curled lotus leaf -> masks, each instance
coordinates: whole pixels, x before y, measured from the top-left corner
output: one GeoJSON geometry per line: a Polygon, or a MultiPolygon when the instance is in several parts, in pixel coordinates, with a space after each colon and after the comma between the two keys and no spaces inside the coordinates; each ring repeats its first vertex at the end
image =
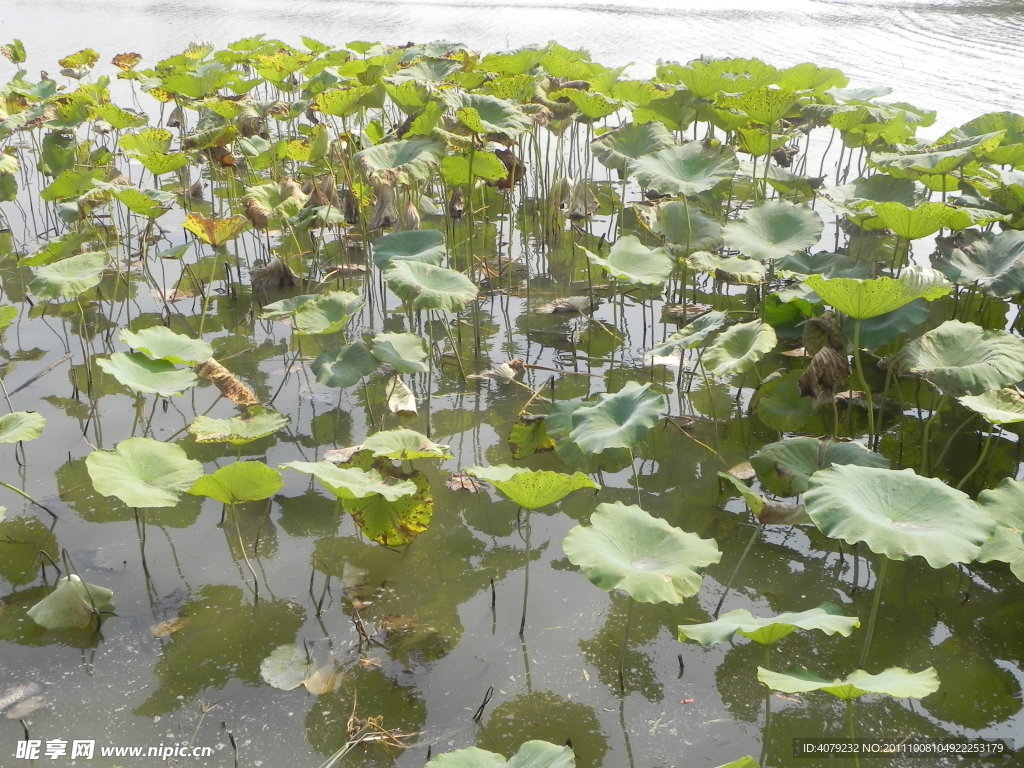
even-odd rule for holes
{"type": "Polygon", "coordinates": [[[736,633],[763,645],[770,645],[797,630],[819,630],[828,635],[839,634],[845,637],[850,635],[853,629],[860,626],[859,618],[841,615],[841,608],[832,604],[826,603],[818,607],[800,612],[786,612],[773,617],[758,618],[745,609],[733,610],[721,615],[713,622],[678,626],[679,641],[694,640],[705,646],[723,642],[730,642],[736,633]]]}
{"type": "Polygon", "coordinates": [[[914,674],[903,668],[891,667],[878,674],[870,674],[863,670],[856,670],[844,679],[826,680],[803,670],[794,670],[788,673],[779,673],[758,666],[757,675],[759,681],[774,690],[790,693],[800,693],[821,690],[848,702],[866,694],[880,694],[900,698],[922,698],[938,690],[939,682],[935,669],[931,667],[914,674]]]}
{"type": "Polygon", "coordinates": [[[704,366],[718,376],[730,376],[751,370],[762,357],[776,347],[777,339],[774,329],[766,323],[757,320],[746,323],[736,324],[722,332],[705,351],[702,362],[704,366]]]}
{"type": "Polygon", "coordinates": [[[53,630],[60,629],[80,629],[86,627],[96,619],[96,612],[104,609],[109,605],[113,597],[113,592],[105,588],[83,582],[77,575],[72,574],[59,580],[55,589],[28,610],[27,615],[44,628],[53,630]]]}
{"type": "Polygon", "coordinates": [[[985,542],[977,559],[980,562],[1000,561],[1007,563],[1018,580],[1024,582],[1024,482],[1005,477],[996,488],[982,491],[978,498],[978,504],[990,514],[996,526],[990,538],[985,542]]]}
{"type": "Polygon", "coordinates": [[[524,509],[538,509],[556,503],[573,491],[585,488],[596,489],[601,488],[592,479],[580,472],[569,474],[545,470],[533,470],[505,465],[496,465],[487,467],[470,467],[465,470],[467,474],[493,484],[504,496],[524,509]]]}
{"type": "Polygon", "coordinates": [[[815,273],[806,278],[805,283],[820,296],[825,303],[854,319],[868,319],[891,312],[919,298],[932,301],[949,293],[952,287],[934,270],[913,270],[907,269],[899,278],[883,277],[864,279],[838,277],[829,279],[815,273]]]}

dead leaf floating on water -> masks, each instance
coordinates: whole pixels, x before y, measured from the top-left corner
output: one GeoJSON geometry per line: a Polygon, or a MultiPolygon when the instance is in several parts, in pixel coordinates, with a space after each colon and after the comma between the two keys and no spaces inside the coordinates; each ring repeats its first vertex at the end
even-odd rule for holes
{"type": "Polygon", "coordinates": [[[505,383],[509,383],[515,380],[525,372],[525,362],[520,358],[515,358],[504,363],[499,364],[496,368],[488,369],[477,374],[471,374],[466,377],[468,379],[491,379],[505,383]]]}
{"type": "Polygon", "coordinates": [[[838,389],[848,378],[850,374],[850,367],[847,359],[839,354],[831,346],[823,346],[815,354],[807,368],[798,380],[801,396],[812,397],[817,399],[834,397],[838,389]]]}
{"type": "Polygon", "coordinates": [[[297,286],[299,278],[289,266],[279,258],[275,258],[265,267],[250,270],[250,281],[254,291],[264,291],[297,286]]]}
{"type": "Polygon", "coordinates": [[[349,462],[354,455],[363,449],[363,446],[361,444],[343,448],[327,450],[324,454],[324,459],[336,464],[345,464],[349,462]]]}
{"type": "Polygon", "coordinates": [[[479,493],[483,488],[483,484],[475,478],[463,472],[459,472],[450,475],[445,482],[446,487],[454,491],[466,491],[475,493],[479,493]]]}
{"type": "Polygon", "coordinates": [[[254,391],[213,358],[197,365],[194,369],[197,375],[215,385],[223,395],[235,403],[244,407],[256,406],[261,404],[254,391]]]}
{"type": "Polygon", "coordinates": [[[533,310],[537,314],[571,314],[592,313],[596,308],[598,303],[597,299],[592,300],[587,296],[572,296],[553,300],[537,307],[533,310]]]}
{"type": "Polygon", "coordinates": [[[157,638],[167,637],[181,629],[188,623],[188,618],[176,617],[156,623],[150,628],[152,635],[157,638]]]}
{"type": "Polygon", "coordinates": [[[0,710],[6,718],[15,720],[22,719],[43,706],[45,702],[41,695],[43,691],[43,687],[40,683],[34,681],[8,687],[0,698],[0,710]]]}

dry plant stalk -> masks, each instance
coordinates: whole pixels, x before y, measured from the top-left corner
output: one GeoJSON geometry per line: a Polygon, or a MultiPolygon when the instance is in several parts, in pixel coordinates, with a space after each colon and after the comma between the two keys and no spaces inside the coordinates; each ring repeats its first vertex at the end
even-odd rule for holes
{"type": "Polygon", "coordinates": [[[196,366],[194,370],[198,376],[214,384],[223,395],[235,403],[244,407],[250,407],[260,405],[260,401],[253,390],[212,357],[206,361],[196,366]]]}

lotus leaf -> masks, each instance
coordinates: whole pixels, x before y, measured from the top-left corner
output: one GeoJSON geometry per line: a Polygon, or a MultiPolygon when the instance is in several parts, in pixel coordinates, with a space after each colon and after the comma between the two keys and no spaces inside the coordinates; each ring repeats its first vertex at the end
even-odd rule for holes
{"type": "Polygon", "coordinates": [[[975,395],[1012,384],[1024,379],[1024,339],[1002,330],[988,331],[975,324],[950,320],[927,332],[911,342],[893,358],[893,362],[904,372],[922,376],[944,392],[975,395]]]}
{"type": "Polygon", "coordinates": [[[197,443],[228,443],[238,445],[245,444],[271,435],[288,425],[288,417],[278,412],[261,408],[253,408],[247,416],[218,419],[199,414],[188,427],[188,431],[195,439],[197,443]]]}
{"type": "Polygon", "coordinates": [[[517,752],[507,761],[502,755],[475,747],[463,748],[437,756],[428,762],[424,768],[574,768],[575,760],[572,748],[568,746],[559,746],[543,741],[534,740],[522,743],[517,752]]]}
{"type": "Polygon", "coordinates": [[[402,381],[401,374],[397,373],[386,382],[387,405],[389,410],[393,413],[404,416],[413,416],[417,415],[416,397],[412,390],[402,381]]]}
{"type": "Polygon", "coordinates": [[[12,443],[33,440],[39,437],[46,423],[46,419],[40,413],[20,411],[6,414],[0,417],[0,443],[12,443]]]}
{"type": "Polygon", "coordinates": [[[378,432],[367,437],[362,444],[363,449],[371,452],[374,457],[384,457],[402,460],[411,460],[424,458],[445,459],[454,458],[449,450],[449,446],[436,443],[425,436],[415,431],[407,429],[397,429],[378,432]]]}
{"type": "Polygon", "coordinates": [[[600,267],[613,277],[626,282],[647,285],[663,285],[670,275],[674,266],[674,261],[665,248],[651,249],[641,243],[635,236],[628,235],[618,239],[612,246],[606,259],[584,248],[582,249],[592,264],[600,267]]]}
{"type": "Polygon", "coordinates": [[[985,232],[965,244],[947,251],[935,263],[936,268],[953,282],[966,285],[976,282],[987,294],[1000,298],[1008,298],[1024,291],[1024,231],[1007,230],[999,233],[985,232]]]}
{"type": "Polygon", "coordinates": [[[897,177],[910,177],[934,175],[946,175],[969,162],[983,156],[999,145],[1004,133],[997,131],[958,141],[938,144],[932,147],[919,150],[915,149],[901,153],[872,153],[869,157],[869,163],[878,169],[897,177]]]}
{"type": "Polygon", "coordinates": [[[718,222],[696,209],[692,210],[689,204],[683,200],[659,204],[653,211],[652,217],[650,209],[642,208],[637,210],[642,222],[650,228],[652,232],[664,238],[669,249],[675,256],[685,256],[699,250],[714,250],[722,245],[722,227],[718,222]]]}
{"type": "Polygon", "coordinates": [[[327,386],[341,388],[351,386],[376,369],[378,365],[378,361],[363,343],[357,342],[346,345],[337,352],[323,352],[311,363],[311,369],[318,382],[327,386]]]}
{"type": "Polygon", "coordinates": [[[727,319],[727,313],[719,311],[711,311],[697,318],[670,336],[661,344],[653,348],[649,354],[656,355],[665,355],[674,348],[693,349],[700,346],[723,326],[727,319]]]}
{"type": "Polygon", "coordinates": [[[714,622],[679,626],[679,641],[694,640],[705,646],[730,641],[736,633],[763,645],[770,645],[797,630],[819,630],[828,635],[839,634],[845,637],[849,636],[853,629],[860,626],[859,618],[841,615],[839,607],[828,602],[818,607],[797,613],[787,612],[774,617],[760,618],[754,617],[746,609],[737,609],[721,615],[714,622]]]}
{"type": "Polygon", "coordinates": [[[361,106],[360,101],[373,89],[365,86],[356,86],[356,87],[327,90],[317,95],[314,101],[317,109],[326,114],[341,117],[345,117],[357,111],[361,106]]]}
{"type": "Polygon", "coordinates": [[[759,763],[752,757],[749,755],[739,759],[723,765],[717,766],[717,768],[760,768],[759,763]]]}
{"type": "Polygon", "coordinates": [[[283,645],[276,648],[261,662],[260,667],[261,676],[269,685],[282,690],[292,690],[300,686],[313,673],[315,666],[314,662],[308,657],[304,648],[294,645],[283,645]]]}
{"type": "Polygon", "coordinates": [[[212,348],[207,342],[176,333],[164,326],[153,326],[134,333],[125,327],[118,336],[123,343],[154,360],[163,360],[175,364],[195,365],[209,359],[213,353],[212,348]]]}
{"type": "Polygon", "coordinates": [[[415,138],[379,144],[354,154],[354,159],[372,185],[393,185],[397,183],[408,183],[412,181],[425,181],[442,156],[443,148],[436,140],[422,138],[415,138]]]}
{"type": "Polygon", "coordinates": [[[931,301],[948,294],[951,288],[937,273],[907,270],[899,278],[883,277],[866,280],[851,278],[826,278],[816,274],[808,276],[804,282],[818,294],[825,303],[854,319],[867,319],[891,312],[919,298],[931,301]]]}
{"type": "Polygon", "coordinates": [[[118,352],[113,354],[108,358],[97,358],[96,363],[101,369],[135,392],[147,394],[156,394],[163,397],[181,395],[184,390],[196,385],[198,381],[196,373],[189,369],[179,369],[166,360],[153,360],[143,354],[118,352]]]}
{"type": "Polygon", "coordinates": [[[281,464],[281,468],[290,469],[316,476],[329,491],[341,500],[360,499],[378,495],[389,501],[395,501],[403,497],[415,494],[417,490],[415,484],[407,480],[391,482],[376,469],[366,470],[355,467],[339,467],[328,461],[310,462],[295,461],[281,464]]]}
{"type": "Polygon", "coordinates": [[[109,262],[109,254],[105,251],[94,251],[71,256],[35,269],[35,276],[29,284],[29,290],[38,297],[46,299],[73,298],[98,285],[109,262]]]}
{"type": "Polygon", "coordinates": [[[751,370],[761,358],[775,347],[777,339],[774,329],[768,324],[757,320],[746,323],[736,324],[723,331],[705,351],[702,360],[704,366],[718,376],[730,376],[751,370]]]}
{"type": "Polygon", "coordinates": [[[386,270],[397,260],[422,261],[439,267],[445,255],[443,235],[439,230],[419,229],[389,233],[373,241],[373,262],[379,269],[386,270]]]}
{"type": "Polygon", "coordinates": [[[412,492],[393,500],[380,495],[345,501],[345,506],[364,535],[385,546],[401,546],[407,544],[427,529],[433,514],[434,502],[430,482],[424,473],[417,470],[409,473],[402,472],[387,461],[377,460],[370,471],[378,471],[403,486],[412,486],[412,492]]]}
{"type": "Polygon", "coordinates": [[[121,136],[119,140],[119,147],[126,152],[135,156],[157,152],[167,152],[174,137],[171,131],[163,128],[148,128],[138,132],[121,136]]]}
{"type": "Polygon", "coordinates": [[[771,261],[802,251],[816,244],[824,227],[822,219],[814,210],[805,205],[776,201],[767,201],[759,204],[745,213],[740,219],[729,222],[724,229],[725,246],[739,251],[744,255],[759,261],[771,261]]]}
{"type": "Polygon", "coordinates": [[[600,503],[591,517],[591,526],[577,526],[568,532],[563,542],[566,555],[592,583],[604,590],[622,589],[638,602],[658,602],[681,603],[685,598],[697,593],[701,585],[701,575],[696,570],[718,562],[722,556],[715,542],[681,530],[635,506],[617,503],[600,503]]]}
{"type": "Polygon", "coordinates": [[[85,461],[90,478],[96,491],[105,496],[115,496],[127,506],[141,508],[176,506],[181,494],[187,491],[204,472],[201,463],[188,458],[180,446],[147,438],[129,438],[117,444],[114,451],[97,450],[90,453],[85,461]]]}
{"type": "Polygon", "coordinates": [[[671,134],[661,122],[651,122],[644,124],[627,123],[595,139],[591,144],[591,149],[596,159],[607,168],[618,170],[621,178],[627,173],[631,162],[645,155],[650,155],[672,146],[674,142],[671,134]]]}
{"type": "Polygon", "coordinates": [[[175,195],[161,190],[140,190],[133,187],[118,187],[114,192],[115,197],[132,212],[150,219],[156,219],[169,211],[176,201],[175,195]]]}
{"type": "Polygon", "coordinates": [[[741,284],[754,285],[760,284],[764,281],[767,271],[763,263],[750,258],[724,256],[706,251],[698,251],[689,255],[686,260],[687,265],[696,270],[710,274],[717,280],[741,284]]]}
{"type": "Polygon", "coordinates": [[[805,499],[808,513],[815,525],[826,535],[852,544],[863,540],[870,549],[891,559],[902,560],[912,556],[922,556],[933,568],[973,561],[994,529],[992,519],[965,494],[946,485],[936,478],[919,476],[910,469],[898,470],[849,465],[821,470],[813,475],[805,499]]]}
{"type": "Polygon", "coordinates": [[[958,230],[968,228],[974,223],[973,218],[967,211],[949,206],[940,202],[926,202],[910,208],[899,201],[872,203],[871,208],[875,218],[868,219],[861,225],[868,230],[887,228],[903,239],[912,240],[923,238],[933,234],[943,228],[958,230]]]}
{"type": "Polygon", "coordinates": [[[978,504],[987,511],[995,522],[996,527],[991,536],[983,545],[977,559],[980,562],[998,561],[1008,563],[1013,574],[1019,581],[1024,581],[1024,482],[1005,477],[996,488],[982,491],[978,498],[978,504]]]}
{"type": "Polygon", "coordinates": [[[461,122],[473,132],[482,135],[491,135],[514,139],[532,126],[532,121],[515,102],[486,95],[453,90],[443,92],[443,97],[461,122]]]}
{"type": "Polygon", "coordinates": [[[422,338],[412,333],[380,333],[373,338],[371,344],[371,351],[374,357],[398,371],[404,373],[412,374],[427,372],[428,365],[422,362],[428,354],[422,338]]]}
{"type": "Polygon", "coordinates": [[[978,413],[991,423],[997,425],[1011,424],[1024,422],[1024,398],[1015,386],[986,392],[979,395],[970,395],[958,397],[958,401],[963,405],[978,413]]]}
{"type": "Polygon", "coordinates": [[[787,693],[799,693],[822,690],[842,700],[849,701],[867,694],[880,694],[900,698],[923,698],[939,689],[939,681],[935,670],[931,667],[914,674],[903,668],[891,667],[878,674],[870,674],[862,670],[856,670],[844,679],[828,681],[802,670],[795,670],[788,673],[778,673],[758,666],[758,680],[770,688],[787,693]]]}
{"type": "Polygon", "coordinates": [[[598,120],[615,113],[624,106],[620,101],[608,97],[596,91],[585,91],[573,88],[566,88],[550,92],[550,98],[557,101],[567,100],[575,105],[582,116],[590,121],[598,120]]]}
{"type": "Polygon", "coordinates": [[[486,467],[470,467],[464,471],[468,474],[491,483],[507,498],[522,508],[531,510],[541,508],[556,503],[573,491],[584,488],[599,489],[598,485],[586,475],[578,471],[571,475],[547,470],[531,470],[502,464],[486,467]]]}
{"type": "Polygon", "coordinates": [[[89,626],[96,618],[96,612],[105,609],[110,603],[114,594],[111,590],[84,582],[75,574],[59,579],[55,589],[28,610],[27,615],[43,628],[52,630],[65,629],[79,629],[89,626]]]}
{"type": "Polygon", "coordinates": [[[188,492],[194,495],[209,497],[226,504],[233,505],[239,503],[257,501],[269,498],[279,491],[283,485],[283,480],[279,472],[258,461],[234,462],[218,469],[213,474],[205,475],[196,480],[188,492]]]}
{"type": "Polygon", "coordinates": [[[321,335],[337,333],[345,328],[353,317],[361,310],[364,302],[362,297],[346,291],[332,291],[324,294],[306,294],[272,303],[265,306],[261,317],[275,319],[292,318],[296,333],[307,335],[321,335]]]}
{"type": "Polygon", "coordinates": [[[463,154],[446,156],[441,162],[440,173],[446,184],[453,187],[475,183],[477,179],[483,179],[489,181],[497,181],[507,178],[509,171],[505,164],[495,154],[488,152],[474,152],[471,156],[463,154]]]}
{"type": "Polygon", "coordinates": [[[770,491],[779,495],[788,496],[804,493],[809,486],[811,477],[819,470],[835,465],[853,465],[880,468],[889,468],[890,459],[869,450],[859,443],[851,441],[834,441],[828,438],[792,437],[763,446],[750,460],[762,484],[770,491]]]}
{"type": "Polygon", "coordinates": [[[585,404],[575,409],[571,416],[572,430],[567,437],[585,454],[598,454],[611,448],[634,450],[641,445],[648,431],[657,423],[665,406],[664,397],[652,391],[650,384],[641,385],[635,382],[629,382],[615,394],[602,393],[594,404],[585,404]]]}
{"type": "Polygon", "coordinates": [[[478,288],[466,275],[454,270],[417,261],[393,261],[390,268],[384,274],[384,279],[388,286],[401,298],[417,309],[422,309],[455,312],[462,310],[466,303],[474,300],[478,294],[478,288]]]}
{"type": "Polygon", "coordinates": [[[196,236],[205,243],[218,247],[235,238],[249,226],[249,222],[245,216],[237,215],[224,219],[208,218],[196,213],[187,213],[184,223],[184,228],[196,236]]]}
{"type": "Polygon", "coordinates": [[[717,148],[706,147],[699,142],[691,142],[684,145],[667,148],[654,154],[642,156],[633,162],[632,170],[641,185],[662,194],[693,196],[712,189],[719,184],[732,179],[738,167],[738,162],[732,149],[724,146],[717,148]]]}

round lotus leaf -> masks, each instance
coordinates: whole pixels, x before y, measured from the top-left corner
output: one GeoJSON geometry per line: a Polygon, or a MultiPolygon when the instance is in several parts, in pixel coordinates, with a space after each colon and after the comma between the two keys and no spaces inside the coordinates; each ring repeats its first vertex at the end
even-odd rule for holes
{"type": "Polygon", "coordinates": [[[316,476],[332,494],[341,500],[360,499],[380,495],[390,502],[416,493],[416,487],[412,482],[405,480],[390,482],[377,469],[365,470],[355,467],[339,467],[328,461],[310,462],[295,461],[281,464],[281,468],[291,469],[316,476]]]}
{"type": "Polygon", "coordinates": [[[653,348],[649,354],[656,355],[664,355],[676,348],[687,349],[693,349],[700,346],[723,326],[727,319],[727,313],[719,311],[711,311],[697,318],[667,338],[665,342],[653,348]]]}
{"type": "Polygon", "coordinates": [[[664,397],[651,390],[650,384],[641,385],[631,381],[615,394],[601,393],[596,403],[583,405],[575,409],[571,416],[572,429],[567,437],[585,454],[597,454],[611,448],[636,449],[641,445],[647,433],[659,421],[665,403],[664,397]]]}
{"type": "Polygon", "coordinates": [[[356,153],[353,158],[368,180],[373,185],[405,183],[416,180],[421,181],[427,180],[443,154],[443,145],[433,139],[413,138],[378,144],[356,153]]]}
{"type": "Polygon", "coordinates": [[[996,488],[983,491],[978,497],[978,504],[989,513],[995,522],[996,527],[992,535],[984,544],[977,558],[979,562],[1001,561],[1009,564],[1011,571],[1020,581],[1024,581],[1024,482],[1005,477],[996,488]]]}
{"type": "Polygon", "coordinates": [[[429,229],[415,229],[386,234],[373,242],[372,247],[374,264],[381,270],[387,270],[395,260],[408,260],[425,262],[439,267],[445,255],[443,235],[440,231],[429,229]]]}
{"type": "Polygon", "coordinates": [[[403,333],[382,333],[375,336],[371,342],[371,353],[377,359],[402,373],[414,374],[427,372],[429,366],[422,362],[428,355],[423,339],[415,334],[407,332],[403,333]]]}
{"type": "Polygon", "coordinates": [[[810,478],[810,488],[804,496],[809,517],[825,535],[852,544],[862,541],[873,551],[896,561],[912,556],[921,556],[934,568],[973,561],[995,528],[991,517],[965,494],[948,486],[936,478],[919,476],[910,469],[896,470],[848,465],[840,465],[817,472],[810,478]]]}
{"type": "Polygon", "coordinates": [[[466,275],[454,270],[426,263],[407,261],[393,261],[390,268],[384,274],[384,279],[388,286],[394,293],[417,309],[435,310],[453,312],[461,311],[466,303],[474,300],[478,294],[478,288],[466,275]]]}
{"type": "Polygon", "coordinates": [[[545,470],[532,470],[504,465],[496,465],[487,467],[471,467],[464,470],[468,474],[491,483],[508,499],[525,509],[535,510],[556,503],[573,491],[584,488],[599,489],[598,485],[586,475],[580,472],[569,474],[545,470]]]}
{"type": "Polygon", "coordinates": [[[601,503],[591,517],[591,526],[575,526],[564,538],[563,547],[567,556],[593,584],[605,590],[621,589],[639,602],[661,602],[678,603],[699,591],[701,584],[699,569],[719,562],[721,553],[715,542],[674,527],[636,506],[617,503],[601,503]]]}
{"type": "Polygon", "coordinates": [[[959,397],[957,401],[979,414],[992,424],[1000,425],[1024,422],[1024,398],[1015,386],[1003,389],[985,392],[979,395],[970,395],[959,397]]]}
{"type": "Polygon", "coordinates": [[[424,458],[447,459],[454,457],[449,450],[449,446],[434,442],[421,433],[408,429],[398,429],[378,432],[367,437],[362,444],[362,448],[371,452],[374,457],[383,457],[401,460],[411,460],[424,458]]]}
{"type": "Polygon", "coordinates": [[[899,278],[883,277],[871,279],[841,278],[826,278],[816,274],[808,276],[804,282],[827,304],[854,319],[867,319],[891,312],[917,299],[922,298],[930,301],[948,294],[951,288],[936,272],[906,270],[899,278]]]}
{"type": "Polygon", "coordinates": [[[632,171],[641,185],[662,194],[692,196],[712,189],[719,184],[732,179],[738,168],[738,162],[733,150],[725,146],[707,147],[700,142],[690,142],[684,145],[667,148],[654,154],[642,156],[633,162],[632,171]]]}
{"type": "Polygon", "coordinates": [[[96,612],[108,606],[113,596],[113,592],[105,588],[85,583],[75,574],[59,579],[55,589],[27,611],[27,615],[45,629],[71,629],[84,628],[95,620],[96,612]]]}
{"type": "Polygon", "coordinates": [[[227,465],[197,479],[189,490],[191,494],[212,498],[225,504],[234,504],[261,500],[269,498],[279,491],[284,484],[280,473],[260,461],[244,461],[227,465]]]}
{"type": "Polygon", "coordinates": [[[1009,298],[1024,290],[1024,231],[1007,230],[999,233],[985,232],[964,245],[944,251],[942,257],[935,261],[936,268],[952,281],[964,285],[976,283],[988,294],[1000,298],[1009,298]]]}
{"type": "Polygon", "coordinates": [[[946,393],[975,395],[1004,387],[1024,379],[1024,339],[1003,330],[986,330],[975,324],[949,320],[912,341],[892,359],[901,371],[921,376],[946,393]]]}
{"type": "Polygon", "coordinates": [[[749,371],[769,352],[776,346],[777,338],[774,329],[768,324],[757,320],[746,323],[736,324],[722,332],[705,351],[702,360],[703,366],[718,376],[729,376],[749,371]]]}
{"type": "Polygon", "coordinates": [[[114,451],[95,450],[86,457],[86,466],[96,492],[106,496],[117,496],[126,506],[141,508],[176,506],[181,494],[187,491],[203,473],[202,464],[187,457],[183,449],[177,445],[148,438],[129,438],[117,444],[114,451]]]}
{"type": "Polygon", "coordinates": [[[101,369],[135,392],[147,394],[156,394],[163,397],[181,395],[184,390],[196,385],[198,378],[192,369],[181,369],[166,360],[154,360],[142,354],[117,352],[106,358],[97,358],[96,363],[101,369]]]}
{"type": "Polygon", "coordinates": [[[828,635],[839,634],[845,637],[849,636],[853,629],[860,626],[859,618],[841,615],[838,606],[826,603],[821,606],[801,612],[787,612],[773,617],[757,618],[745,609],[737,609],[721,615],[713,622],[678,626],[679,641],[694,640],[705,646],[723,642],[730,642],[734,635],[738,633],[762,645],[770,645],[798,630],[819,630],[828,635]]]}
{"type": "Polygon", "coordinates": [[[572,748],[568,746],[559,746],[545,741],[533,740],[522,743],[517,752],[507,761],[502,755],[475,747],[463,748],[437,756],[428,762],[424,768],[575,768],[575,758],[572,748]]]}
{"type": "Polygon", "coordinates": [[[865,448],[862,444],[852,441],[835,441],[827,438],[793,437],[765,445],[751,457],[750,461],[764,487],[773,493],[783,496],[797,495],[807,490],[810,478],[815,472],[835,464],[888,468],[891,463],[888,458],[865,448]]]}
{"type": "Polygon", "coordinates": [[[249,443],[275,433],[287,425],[290,417],[272,410],[256,407],[245,416],[219,419],[198,415],[189,426],[188,431],[198,443],[227,443],[239,445],[249,443]]]}
{"type": "Polygon", "coordinates": [[[922,698],[938,690],[939,682],[935,669],[930,667],[915,674],[902,668],[891,667],[878,674],[870,674],[862,670],[856,670],[843,680],[836,679],[829,681],[805,671],[795,671],[788,673],[779,673],[758,666],[757,675],[759,681],[774,690],[790,693],[800,693],[821,690],[846,701],[855,699],[866,694],[881,694],[899,698],[922,698]]]}
{"type": "Polygon", "coordinates": [[[170,363],[192,365],[208,360],[213,354],[212,348],[207,342],[174,332],[164,326],[155,326],[135,332],[123,328],[119,335],[121,342],[155,360],[165,360],[170,363]]]}
{"type": "Polygon", "coordinates": [[[327,386],[341,388],[355,384],[378,367],[378,361],[363,343],[355,342],[345,346],[337,352],[323,352],[311,363],[311,369],[318,382],[327,386]]]}
{"type": "Polygon", "coordinates": [[[109,263],[110,257],[106,251],[94,251],[71,256],[35,269],[35,276],[29,284],[29,289],[35,296],[45,299],[74,298],[99,284],[103,273],[109,263]]]}
{"type": "Polygon", "coordinates": [[[0,443],[12,443],[33,440],[39,437],[46,423],[46,419],[40,413],[19,411],[3,415],[0,419],[0,443]]]}
{"type": "Polygon", "coordinates": [[[585,248],[582,249],[590,261],[613,277],[624,282],[646,285],[663,285],[672,272],[675,262],[665,248],[651,249],[644,245],[634,235],[628,235],[618,239],[611,248],[606,258],[593,253],[585,248]]]}
{"type": "Polygon", "coordinates": [[[363,297],[346,291],[332,291],[324,294],[308,294],[282,300],[265,306],[260,317],[275,319],[291,318],[296,333],[307,335],[323,335],[337,333],[343,330],[355,314],[361,310],[364,303],[363,297]]]}
{"type": "Polygon", "coordinates": [[[722,245],[722,225],[684,200],[661,203],[652,209],[646,206],[635,206],[634,208],[641,222],[655,234],[664,239],[666,247],[678,258],[701,250],[714,251],[722,245]]]}
{"type": "Polygon", "coordinates": [[[620,171],[620,178],[625,174],[631,162],[645,155],[650,155],[672,146],[674,142],[672,135],[661,122],[651,122],[643,124],[628,123],[604,134],[590,143],[595,159],[606,167],[620,171]]]}
{"type": "Polygon", "coordinates": [[[818,243],[823,227],[823,222],[819,214],[805,204],[796,204],[779,201],[767,201],[759,204],[745,213],[740,219],[729,222],[724,229],[724,238],[726,246],[759,261],[772,261],[804,250],[818,243]]]}

